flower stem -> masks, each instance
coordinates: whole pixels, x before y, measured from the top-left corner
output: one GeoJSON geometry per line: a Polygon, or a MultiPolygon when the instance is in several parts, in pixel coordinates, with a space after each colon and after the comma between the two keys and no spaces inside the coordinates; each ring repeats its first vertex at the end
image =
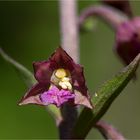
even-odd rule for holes
{"type": "Polygon", "coordinates": [[[105,5],[93,5],[95,6],[91,6],[82,11],[82,12],[79,18],[79,19],[78,23],[80,28],[81,26],[88,17],[92,16],[96,16],[101,18],[105,20],[105,22],[106,22],[113,27],[113,28],[115,31],[120,24],[121,23],[128,20],[128,18],[125,14],[118,10],[109,6],[105,5]]]}
{"type": "Polygon", "coordinates": [[[125,140],[125,139],[121,133],[111,125],[105,122],[106,121],[99,120],[94,127],[96,128],[100,131],[104,138],[108,140],[108,139],[115,140],[125,140]]]}
{"type": "Polygon", "coordinates": [[[133,14],[132,9],[130,3],[130,1],[128,0],[115,0],[117,1],[109,0],[102,0],[102,3],[106,4],[115,8],[123,12],[129,17],[131,17],[129,18],[133,17],[133,14]]]}
{"type": "MultiPolygon", "coordinates": [[[[77,23],[76,6],[76,0],[60,0],[60,16],[61,34],[61,44],[64,50],[78,63],[79,61],[79,46],[78,32],[77,23]]],[[[75,123],[77,119],[77,111],[76,107],[73,107],[68,104],[66,104],[61,108],[63,119],[59,125],[59,129],[60,139],[70,139],[71,135],[72,128],[73,128],[75,123]]]]}
{"type": "Polygon", "coordinates": [[[76,7],[76,0],[60,0],[60,18],[61,34],[61,44],[63,48],[74,60],[74,61],[78,63],[79,61],[80,56],[78,55],[80,55],[79,50],[79,45],[78,32],[77,17],[76,12],[77,14],[76,7]]]}

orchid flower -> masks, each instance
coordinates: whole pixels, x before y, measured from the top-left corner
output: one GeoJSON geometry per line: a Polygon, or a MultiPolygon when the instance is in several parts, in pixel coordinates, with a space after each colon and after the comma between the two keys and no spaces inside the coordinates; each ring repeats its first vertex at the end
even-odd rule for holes
{"type": "Polygon", "coordinates": [[[60,47],[56,49],[56,50],[51,56],[48,61],[34,62],[33,65],[35,74],[35,78],[39,82],[33,86],[22,98],[19,104],[19,105],[32,104],[44,105],[45,106],[51,104],[53,104],[59,107],[65,103],[67,102],[71,104],[72,105],[83,105],[89,108],[92,108],[92,105],[90,101],[90,98],[87,87],[85,83],[85,79],[83,73],[83,69],[80,65],[75,63],[71,57],[60,47]]]}

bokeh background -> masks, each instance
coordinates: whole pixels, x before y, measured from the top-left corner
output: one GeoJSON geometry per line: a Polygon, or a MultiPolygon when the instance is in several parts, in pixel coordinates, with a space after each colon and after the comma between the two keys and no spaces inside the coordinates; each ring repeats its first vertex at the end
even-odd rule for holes
{"type": "MultiPolygon", "coordinates": [[[[59,5],[58,1],[29,2],[15,1],[16,2],[8,1],[0,1],[0,45],[9,55],[32,71],[33,71],[32,62],[47,59],[50,55],[60,43],[59,13],[59,5]]],[[[9,65],[0,57],[0,139],[24,139],[39,138],[37,139],[46,138],[58,138],[58,133],[53,119],[44,107],[32,105],[18,107],[17,103],[23,94],[27,91],[26,87],[13,68],[9,65]]],[[[85,66],[85,74],[89,90],[91,94],[95,92],[102,83],[110,78],[122,68],[124,67],[116,55],[113,51],[114,41],[114,33],[108,25],[98,19],[98,23],[93,32],[86,32],[80,33],[81,64],[85,66]]],[[[140,120],[139,122],[140,114],[140,71],[139,67],[138,74],[138,80],[134,82],[130,82],[120,96],[118,97],[104,116],[103,119],[111,123],[129,139],[140,138],[140,120]]],[[[98,1],[91,0],[89,1],[78,1],[78,13],[84,8],[92,4],[99,3],[98,1]]],[[[136,1],[130,1],[135,15],[140,15],[140,2],[136,1]]],[[[87,138],[97,139],[98,138],[102,138],[97,130],[92,129],[87,138]]]]}

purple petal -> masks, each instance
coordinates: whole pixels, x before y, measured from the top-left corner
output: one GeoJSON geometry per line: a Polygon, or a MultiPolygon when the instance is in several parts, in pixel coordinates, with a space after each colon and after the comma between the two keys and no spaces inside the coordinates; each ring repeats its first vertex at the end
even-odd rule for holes
{"type": "Polygon", "coordinates": [[[93,108],[93,107],[90,101],[90,98],[85,96],[80,92],[77,90],[74,91],[75,94],[74,103],[79,105],[83,105],[91,109],[93,108]]]}
{"type": "Polygon", "coordinates": [[[36,78],[38,82],[45,83],[50,82],[50,77],[51,79],[52,74],[56,69],[61,68],[68,69],[69,71],[73,71],[74,69],[73,63],[74,65],[74,63],[72,58],[60,47],[56,49],[56,50],[51,56],[48,61],[36,62],[33,63],[34,70],[35,74],[35,78],[36,78]]]}
{"type": "Polygon", "coordinates": [[[71,71],[73,69],[73,65],[70,63],[74,61],[73,60],[60,46],[59,48],[57,48],[55,52],[51,55],[50,60],[56,63],[58,67],[59,68],[63,68],[67,69],[71,71]]]}
{"type": "Polygon", "coordinates": [[[62,90],[64,89],[60,90],[58,97],[59,99],[60,105],[70,100],[70,99],[74,99],[75,97],[75,95],[68,90],[62,90]]]}
{"type": "Polygon", "coordinates": [[[118,54],[127,66],[135,57],[136,57],[139,52],[140,54],[140,18],[136,17],[138,18],[134,18],[134,19],[121,24],[120,25],[117,30],[116,37],[116,50],[118,54]]]}
{"type": "Polygon", "coordinates": [[[130,22],[127,21],[121,24],[119,25],[121,26],[118,26],[116,37],[116,41],[122,42],[129,41],[132,39],[133,35],[135,32],[135,28],[131,22],[129,21],[130,22]]]}
{"type": "Polygon", "coordinates": [[[42,101],[45,105],[53,104],[57,105],[59,101],[58,102],[57,94],[59,93],[59,89],[55,86],[54,86],[49,90],[40,95],[40,97],[42,101]]]}
{"type": "Polygon", "coordinates": [[[42,101],[45,105],[53,104],[57,104],[58,101],[57,96],[53,95],[52,95],[51,91],[47,91],[49,92],[44,92],[40,97],[42,101]]]}
{"type": "Polygon", "coordinates": [[[74,95],[75,93],[74,104],[76,104],[83,105],[91,109],[93,108],[93,105],[91,104],[90,97],[88,91],[88,89],[85,82],[85,79],[83,71],[83,67],[82,67],[79,65],[75,64],[75,68],[72,74],[73,85],[74,95]]]}
{"type": "Polygon", "coordinates": [[[53,61],[55,61],[57,64],[58,65],[61,67],[65,68],[65,69],[69,70],[70,73],[72,78],[72,83],[74,87],[78,88],[83,95],[87,97],[89,97],[86,84],[85,85],[85,80],[83,71],[83,67],[78,64],[76,64],[70,56],[69,56],[60,46],[52,56],[50,59],[53,61]]]}
{"type": "MultiPolygon", "coordinates": [[[[76,64],[70,56],[60,47],[56,49],[55,53],[52,54],[48,61],[37,62],[33,63],[33,65],[35,73],[35,77],[38,81],[40,83],[36,85],[36,86],[29,90],[29,92],[22,98],[21,103],[22,104],[32,103],[44,105],[54,104],[59,107],[60,106],[64,103],[68,101],[74,100],[75,96],[75,94],[68,90],[64,90],[62,89],[60,90],[55,86],[48,90],[49,86],[51,82],[51,77],[54,71],[58,69],[59,68],[63,68],[69,71],[70,73],[72,83],[73,90],[77,90],[80,94],[83,94],[81,96],[85,97],[88,101],[86,102],[90,103],[88,91],[87,87],[85,83],[85,80],[83,72],[83,67],[82,67],[78,64],[76,64]]],[[[80,98],[80,102],[82,105],[82,101],[80,98]]],[[[74,105],[78,103],[72,102],[74,105]]]]}
{"type": "Polygon", "coordinates": [[[75,98],[75,94],[74,94],[68,90],[62,90],[64,89],[60,90],[59,95],[59,97],[61,100],[65,99],[66,100],[75,98]]]}
{"type": "Polygon", "coordinates": [[[74,94],[73,95],[70,91],[66,90],[60,90],[55,86],[54,85],[51,89],[46,92],[44,92],[44,93],[40,95],[41,101],[42,101],[44,105],[54,104],[58,107],[62,105],[64,103],[75,97],[74,94]]]}
{"type": "MultiPolygon", "coordinates": [[[[51,60],[56,62],[59,66],[64,68],[68,70],[69,70],[70,73],[72,78],[72,84],[74,89],[75,89],[82,94],[82,96],[86,98],[90,104],[89,97],[89,95],[87,87],[85,83],[85,79],[83,71],[83,67],[78,64],[76,64],[73,60],[62,48],[58,48],[54,54],[52,55],[51,60]]],[[[72,98],[72,95],[69,97],[72,98]]],[[[67,97],[68,99],[68,94],[67,97]]],[[[91,104],[90,106],[92,106],[91,104]]]]}
{"type": "Polygon", "coordinates": [[[35,77],[36,78],[38,82],[43,83],[50,83],[50,79],[54,70],[56,69],[56,64],[54,62],[47,60],[49,61],[35,62],[33,64],[34,69],[35,77]]]}
{"type": "Polygon", "coordinates": [[[38,83],[32,87],[22,98],[19,103],[19,105],[31,104],[31,103],[35,104],[39,104],[42,105],[42,102],[40,100],[39,95],[46,90],[47,90],[49,85],[45,85],[38,83]]]}
{"type": "Polygon", "coordinates": [[[132,21],[132,25],[133,23],[134,25],[137,29],[139,28],[140,30],[140,17],[134,17],[132,21]]]}

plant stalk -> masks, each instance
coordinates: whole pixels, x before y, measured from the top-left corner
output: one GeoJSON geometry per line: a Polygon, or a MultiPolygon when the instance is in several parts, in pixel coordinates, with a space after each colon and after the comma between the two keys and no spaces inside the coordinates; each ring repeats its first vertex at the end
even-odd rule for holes
{"type": "MultiPolygon", "coordinates": [[[[59,1],[60,7],[60,17],[61,35],[61,43],[62,47],[74,60],[74,61],[78,63],[79,61],[79,43],[78,34],[77,21],[76,0],[61,0],[59,1]]],[[[71,133],[72,129],[74,126],[77,119],[77,108],[69,105],[70,104],[65,104],[61,109],[61,111],[63,119],[60,123],[59,125],[59,129],[60,139],[70,139],[71,137],[71,133]]]]}

